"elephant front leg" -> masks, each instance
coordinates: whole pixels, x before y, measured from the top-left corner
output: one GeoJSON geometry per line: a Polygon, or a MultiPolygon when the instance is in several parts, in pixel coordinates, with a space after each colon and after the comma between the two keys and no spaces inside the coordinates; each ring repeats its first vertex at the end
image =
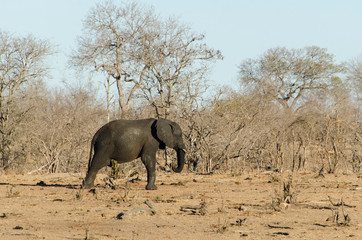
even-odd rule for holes
{"type": "Polygon", "coordinates": [[[147,170],[147,183],[146,190],[157,190],[157,186],[155,185],[156,175],[156,159],[155,154],[152,156],[146,154],[142,156],[142,160],[147,170]]]}

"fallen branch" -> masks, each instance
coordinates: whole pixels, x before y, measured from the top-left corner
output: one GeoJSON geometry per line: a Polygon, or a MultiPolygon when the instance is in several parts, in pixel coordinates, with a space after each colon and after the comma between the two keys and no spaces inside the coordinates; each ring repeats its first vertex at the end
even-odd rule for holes
{"type": "Polygon", "coordinates": [[[27,173],[30,175],[41,170],[46,167],[47,167],[52,163],[48,163],[42,166],[37,169],[35,169],[27,173]]]}
{"type": "Polygon", "coordinates": [[[123,212],[119,214],[118,214],[116,218],[119,219],[123,219],[130,216],[135,215],[140,215],[145,214],[154,215],[155,213],[155,211],[151,209],[147,208],[135,208],[127,212],[123,212]]]}
{"type": "Polygon", "coordinates": [[[345,204],[342,197],[341,200],[341,201],[337,203],[333,203],[332,199],[329,195],[328,197],[329,201],[332,205],[332,206],[337,207],[343,206],[342,207],[356,208],[356,206],[346,204],[346,202],[345,204]]]}
{"type": "Polygon", "coordinates": [[[281,226],[277,226],[268,224],[267,226],[272,229],[294,229],[290,227],[285,226],[287,227],[281,226]]]}
{"type": "Polygon", "coordinates": [[[183,205],[180,207],[180,211],[186,212],[192,214],[199,214],[203,216],[207,214],[207,212],[206,205],[207,205],[205,201],[203,201],[199,204],[201,205],[183,205]]]}

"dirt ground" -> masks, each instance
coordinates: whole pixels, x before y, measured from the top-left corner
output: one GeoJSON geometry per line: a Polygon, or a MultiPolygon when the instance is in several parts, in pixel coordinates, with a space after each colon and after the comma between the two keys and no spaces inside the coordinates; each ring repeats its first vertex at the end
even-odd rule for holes
{"type": "Polygon", "coordinates": [[[287,183],[291,175],[269,172],[233,176],[229,175],[201,175],[184,173],[180,174],[159,172],[157,178],[158,191],[145,191],[145,176],[131,180],[121,179],[111,183],[105,174],[99,174],[96,181],[97,187],[91,191],[79,189],[83,174],[21,175],[8,175],[4,174],[0,176],[0,239],[214,239],[362,239],[362,174],[318,176],[310,173],[292,175],[291,187],[283,191],[283,183],[287,183]]]}

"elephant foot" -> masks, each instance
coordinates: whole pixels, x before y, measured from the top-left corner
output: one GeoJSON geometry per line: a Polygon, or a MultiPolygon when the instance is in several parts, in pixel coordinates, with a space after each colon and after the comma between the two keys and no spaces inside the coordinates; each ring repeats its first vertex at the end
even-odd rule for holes
{"type": "Polygon", "coordinates": [[[95,185],[91,183],[86,183],[83,179],[82,188],[85,189],[89,189],[93,187],[95,185]]]}
{"type": "Polygon", "coordinates": [[[146,189],[147,190],[157,190],[157,186],[153,184],[147,184],[146,189]]]}

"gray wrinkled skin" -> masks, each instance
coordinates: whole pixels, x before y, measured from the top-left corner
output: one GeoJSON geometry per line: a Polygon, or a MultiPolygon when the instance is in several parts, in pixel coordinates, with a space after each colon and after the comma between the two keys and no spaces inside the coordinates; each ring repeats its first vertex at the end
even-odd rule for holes
{"type": "Polygon", "coordinates": [[[147,170],[147,190],[156,190],[155,181],[156,177],[155,173],[156,167],[156,153],[158,149],[165,149],[165,146],[172,148],[177,152],[178,163],[176,167],[172,169],[176,172],[181,172],[184,165],[184,153],[185,146],[182,137],[182,131],[177,123],[164,119],[155,120],[157,119],[150,118],[141,120],[116,120],[108,123],[99,129],[94,136],[91,143],[90,155],[89,159],[88,170],[84,183],[84,188],[90,188],[94,185],[94,181],[97,173],[101,168],[110,165],[112,159],[119,163],[123,163],[131,161],[140,157],[147,170]],[[91,154],[94,149],[94,155],[91,154]]]}

